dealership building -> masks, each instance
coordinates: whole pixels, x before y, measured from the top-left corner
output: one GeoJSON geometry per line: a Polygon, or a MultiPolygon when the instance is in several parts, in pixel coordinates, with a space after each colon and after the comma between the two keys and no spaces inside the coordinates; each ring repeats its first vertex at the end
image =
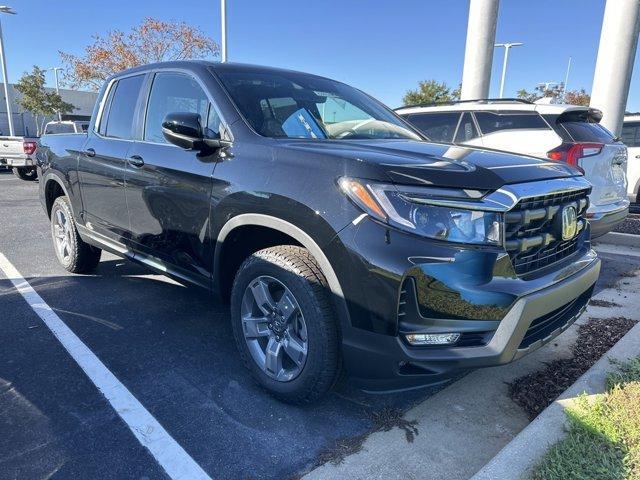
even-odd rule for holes
{"type": "MultiPolygon", "coordinates": [[[[80,91],[67,89],[60,89],[60,94],[63,100],[73,105],[76,108],[68,114],[62,116],[63,120],[88,120],[91,116],[97,96],[95,92],[80,91]]],[[[11,101],[11,106],[15,135],[20,136],[31,136],[35,135],[37,131],[35,116],[29,112],[24,110],[16,101],[21,95],[15,88],[13,84],[9,84],[9,94],[11,101]]],[[[4,92],[4,85],[0,82],[0,134],[5,135],[9,135],[9,130],[6,103],[4,92]]],[[[57,115],[45,118],[45,122],[52,120],[57,120],[57,115]]],[[[46,88],[50,91],[54,91],[56,89],[46,88]]]]}

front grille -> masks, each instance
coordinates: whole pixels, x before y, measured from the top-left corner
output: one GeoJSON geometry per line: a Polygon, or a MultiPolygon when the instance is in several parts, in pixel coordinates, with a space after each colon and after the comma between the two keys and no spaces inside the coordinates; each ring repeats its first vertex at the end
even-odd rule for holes
{"type": "Polygon", "coordinates": [[[546,338],[558,329],[568,325],[568,323],[576,317],[587,303],[591,297],[593,290],[593,286],[575,299],[559,308],[536,319],[531,323],[518,349],[523,349],[527,348],[535,342],[546,338]]]}
{"type": "Polygon", "coordinates": [[[589,189],[584,189],[526,198],[519,201],[514,208],[505,214],[505,246],[510,256],[515,271],[517,275],[527,274],[553,264],[570,256],[579,249],[582,236],[578,234],[586,227],[586,211],[588,207],[588,199],[589,189]],[[578,230],[574,237],[568,240],[562,240],[562,232],[561,217],[563,208],[571,205],[575,206],[577,214],[578,230]]]}

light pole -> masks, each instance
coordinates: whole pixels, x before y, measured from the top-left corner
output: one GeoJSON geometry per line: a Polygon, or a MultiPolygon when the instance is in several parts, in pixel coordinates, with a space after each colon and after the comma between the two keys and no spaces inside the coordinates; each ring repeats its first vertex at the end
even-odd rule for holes
{"type": "Polygon", "coordinates": [[[509,54],[509,50],[513,47],[521,46],[524,44],[521,42],[513,42],[511,43],[498,43],[493,46],[496,47],[504,47],[505,49],[503,65],[499,94],[499,98],[503,98],[504,89],[506,73],[508,61],[509,54]]]}
{"type": "Polygon", "coordinates": [[[563,86],[563,95],[562,99],[564,104],[566,98],[567,88],[568,81],[571,68],[572,61],[572,57],[570,55],[568,62],[565,78],[565,80],[563,86]]]}
{"type": "MultiPolygon", "coordinates": [[[[48,69],[48,70],[52,70],[54,72],[56,93],[57,93],[59,97],[60,93],[59,84],[58,70],[62,70],[62,67],[53,67],[48,69]]],[[[58,111],[58,121],[62,121],[61,111],[58,111]]]]}
{"type": "MultiPolygon", "coordinates": [[[[14,136],[14,130],[12,114],[11,107],[11,101],[9,96],[8,79],[5,56],[4,45],[2,34],[1,23],[0,26],[0,59],[2,70],[7,111],[9,131],[10,136],[14,136]]],[[[12,14],[12,15],[17,13],[11,9],[13,8],[6,6],[0,6],[0,13],[12,14]]]]}
{"type": "Polygon", "coordinates": [[[220,9],[221,7],[221,62],[227,62],[227,38],[226,15],[226,0],[221,0],[220,9]]]}

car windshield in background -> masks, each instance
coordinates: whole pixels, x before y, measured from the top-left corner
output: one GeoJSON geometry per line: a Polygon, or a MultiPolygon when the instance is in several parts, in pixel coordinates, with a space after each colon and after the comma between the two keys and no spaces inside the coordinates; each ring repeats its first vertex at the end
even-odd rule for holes
{"type": "Polygon", "coordinates": [[[624,123],[621,136],[624,143],[629,147],[640,147],[640,122],[627,122],[629,123],[624,123]]]}
{"type": "Polygon", "coordinates": [[[72,124],[50,124],[46,126],[45,134],[55,134],[72,133],[74,132],[74,128],[72,124]]]}
{"type": "Polygon", "coordinates": [[[319,77],[292,72],[282,72],[270,73],[258,70],[254,71],[242,69],[216,72],[226,89],[244,117],[258,134],[268,137],[303,138],[316,139],[405,139],[422,140],[419,136],[411,130],[390,111],[358,90],[341,83],[319,77]]]}

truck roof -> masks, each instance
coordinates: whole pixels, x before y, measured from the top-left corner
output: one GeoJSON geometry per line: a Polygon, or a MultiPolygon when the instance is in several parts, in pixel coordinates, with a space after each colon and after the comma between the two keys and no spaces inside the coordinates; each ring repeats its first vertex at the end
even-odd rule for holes
{"type": "Polygon", "coordinates": [[[173,61],[152,63],[131,68],[117,73],[108,78],[107,81],[116,78],[133,73],[140,72],[144,72],[156,69],[165,68],[175,68],[190,69],[206,67],[220,72],[229,71],[237,72],[248,71],[254,71],[258,70],[265,73],[291,72],[302,73],[306,75],[312,75],[317,77],[326,78],[316,75],[297,71],[290,69],[252,64],[229,62],[216,62],[204,60],[183,60],[179,61],[173,61]]]}

